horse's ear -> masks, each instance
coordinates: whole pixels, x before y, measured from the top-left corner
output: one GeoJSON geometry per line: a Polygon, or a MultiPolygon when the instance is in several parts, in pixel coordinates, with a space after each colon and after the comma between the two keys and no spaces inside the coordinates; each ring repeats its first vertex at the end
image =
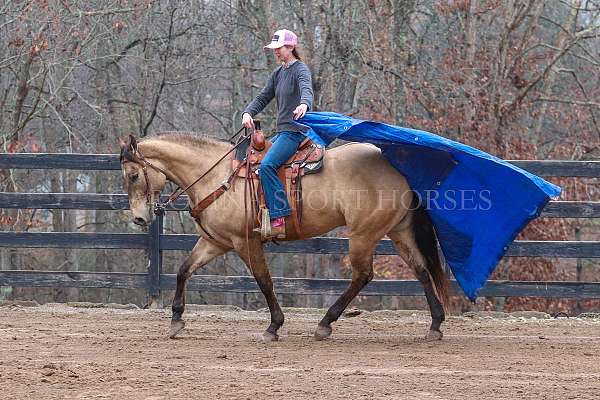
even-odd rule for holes
{"type": "Polygon", "coordinates": [[[119,139],[119,144],[121,149],[120,154],[120,161],[123,162],[123,160],[133,160],[133,156],[137,150],[137,140],[133,135],[129,134],[125,139],[119,139]]]}
{"type": "Polygon", "coordinates": [[[131,134],[129,134],[128,137],[128,146],[131,150],[136,151],[137,151],[138,146],[137,143],[137,139],[131,134]]]}

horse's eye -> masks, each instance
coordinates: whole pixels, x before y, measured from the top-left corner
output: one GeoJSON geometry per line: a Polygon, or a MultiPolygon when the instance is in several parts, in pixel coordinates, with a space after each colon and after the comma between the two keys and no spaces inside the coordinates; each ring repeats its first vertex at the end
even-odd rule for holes
{"type": "Polygon", "coordinates": [[[130,176],[130,181],[132,182],[136,182],[138,179],[139,178],[139,174],[137,173],[134,174],[130,176]]]}

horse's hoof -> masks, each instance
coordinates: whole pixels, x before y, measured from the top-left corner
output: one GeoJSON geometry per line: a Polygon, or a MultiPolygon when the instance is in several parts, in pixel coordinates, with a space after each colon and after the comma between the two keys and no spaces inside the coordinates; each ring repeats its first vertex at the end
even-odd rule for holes
{"type": "Polygon", "coordinates": [[[169,333],[169,337],[170,339],[174,339],[177,335],[180,332],[184,329],[185,325],[185,321],[183,320],[172,320],[170,329],[169,333]]]}
{"type": "Polygon", "coordinates": [[[316,330],[314,334],[314,336],[315,340],[319,341],[324,340],[330,337],[332,332],[332,328],[329,326],[323,326],[319,325],[316,330]]]}
{"type": "Polygon", "coordinates": [[[257,333],[253,335],[256,340],[260,342],[265,343],[275,342],[279,340],[279,336],[275,333],[276,334],[266,331],[263,334],[257,333]]]}
{"type": "Polygon", "coordinates": [[[443,334],[441,331],[437,330],[430,330],[426,336],[425,337],[425,341],[429,342],[433,341],[437,341],[442,340],[443,334]]]}
{"type": "Polygon", "coordinates": [[[279,340],[279,338],[278,334],[265,331],[262,335],[262,341],[266,343],[269,342],[275,342],[279,340]]]}

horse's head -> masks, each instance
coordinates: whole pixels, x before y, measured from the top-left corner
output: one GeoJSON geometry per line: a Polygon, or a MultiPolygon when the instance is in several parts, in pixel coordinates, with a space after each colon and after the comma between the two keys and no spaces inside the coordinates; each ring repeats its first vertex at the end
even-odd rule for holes
{"type": "Polygon", "coordinates": [[[124,186],[128,194],[129,203],[133,218],[134,223],[145,228],[154,220],[155,216],[153,211],[155,202],[159,199],[160,194],[166,183],[166,176],[156,167],[154,162],[145,158],[143,154],[139,151],[137,141],[133,135],[129,135],[125,140],[120,140],[120,160],[124,181],[124,186]]]}

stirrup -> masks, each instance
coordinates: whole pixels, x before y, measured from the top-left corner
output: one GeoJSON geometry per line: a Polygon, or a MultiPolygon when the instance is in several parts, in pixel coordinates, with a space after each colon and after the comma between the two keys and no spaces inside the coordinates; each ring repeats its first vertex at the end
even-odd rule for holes
{"type": "Polygon", "coordinates": [[[271,236],[271,232],[270,213],[268,208],[262,208],[261,211],[261,223],[260,232],[263,239],[267,239],[271,236]]]}
{"type": "Polygon", "coordinates": [[[265,239],[271,236],[271,230],[270,217],[268,208],[265,207],[260,209],[261,218],[261,222],[260,227],[254,228],[253,231],[254,232],[260,233],[262,238],[265,239]]]}
{"type": "Polygon", "coordinates": [[[260,228],[254,228],[253,231],[261,234],[261,238],[264,240],[279,239],[285,239],[285,223],[280,227],[272,228],[269,210],[265,207],[266,208],[261,208],[261,224],[260,228]]]}

